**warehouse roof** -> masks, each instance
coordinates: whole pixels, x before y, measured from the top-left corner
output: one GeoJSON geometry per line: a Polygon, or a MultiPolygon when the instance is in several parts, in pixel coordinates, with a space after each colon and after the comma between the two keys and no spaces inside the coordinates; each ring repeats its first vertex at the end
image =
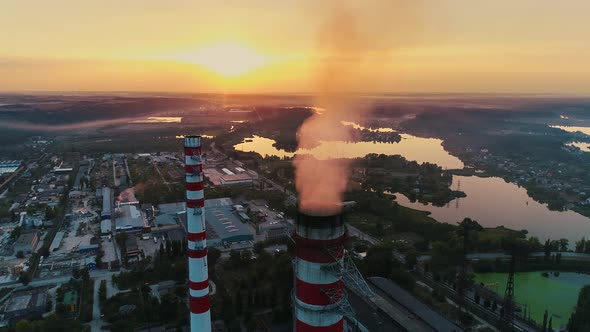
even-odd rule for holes
{"type": "Polygon", "coordinates": [[[441,332],[454,332],[463,331],[463,330],[418,300],[408,292],[390,280],[380,277],[372,277],[367,279],[391,299],[403,306],[426,323],[435,330],[441,332]]]}
{"type": "Polygon", "coordinates": [[[58,232],[56,232],[56,234],[50,246],[49,251],[50,252],[52,252],[58,249],[64,237],[65,233],[66,232],[60,231],[58,232]]]}
{"type": "Polygon", "coordinates": [[[142,215],[140,211],[137,206],[129,204],[121,205],[117,210],[121,213],[116,217],[115,223],[116,229],[126,229],[141,228],[146,226],[142,215]]]}
{"type": "Polygon", "coordinates": [[[223,240],[229,238],[240,235],[252,235],[252,231],[250,227],[240,221],[239,217],[232,210],[233,202],[228,198],[221,198],[217,199],[210,199],[205,201],[205,220],[213,232],[212,237],[215,235],[223,240]]]}

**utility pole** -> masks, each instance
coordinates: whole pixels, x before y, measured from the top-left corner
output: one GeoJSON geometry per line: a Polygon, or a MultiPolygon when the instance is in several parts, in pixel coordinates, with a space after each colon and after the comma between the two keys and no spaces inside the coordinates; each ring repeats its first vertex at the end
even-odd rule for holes
{"type": "Polygon", "coordinates": [[[515,246],[513,244],[512,248],[508,279],[504,296],[503,312],[503,316],[505,325],[504,331],[514,331],[514,313],[515,309],[514,296],[514,277],[516,258],[515,246]]]}

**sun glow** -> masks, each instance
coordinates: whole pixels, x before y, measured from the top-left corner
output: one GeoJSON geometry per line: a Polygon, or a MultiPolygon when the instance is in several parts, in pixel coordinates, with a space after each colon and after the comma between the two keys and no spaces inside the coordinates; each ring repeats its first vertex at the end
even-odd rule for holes
{"type": "Polygon", "coordinates": [[[239,76],[252,71],[269,63],[270,58],[250,48],[241,44],[229,42],[211,45],[201,48],[182,56],[180,60],[196,64],[227,78],[239,76]]]}

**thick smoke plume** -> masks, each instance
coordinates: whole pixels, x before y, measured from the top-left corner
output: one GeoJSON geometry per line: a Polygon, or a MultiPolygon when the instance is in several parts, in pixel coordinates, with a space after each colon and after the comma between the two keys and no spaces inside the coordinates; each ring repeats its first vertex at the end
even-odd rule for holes
{"type": "MultiPolygon", "coordinates": [[[[375,5],[374,1],[365,1],[353,2],[358,6],[368,5],[370,13],[361,13],[363,8],[353,8],[347,5],[346,1],[330,2],[326,7],[318,9],[325,14],[319,31],[317,52],[320,56],[315,71],[316,96],[314,102],[316,108],[321,110],[306,120],[298,131],[298,148],[310,149],[320,141],[354,141],[350,128],[341,124],[342,120],[354,120],[362,123],[362,113],[368,109],[370,105],[342,92],[369,91],[375,88],[374,82],[367,82],[366,69],[375,66],[375,61],[387,62],[390,58],[392,49],[402,38],[396,38],[396,33],[404,34],[406,24],[411,16],[408,10],[411,2],[387,0],[375,5]]],[[[329,160],[318,160],[311,156],[298,154],[295,158],[296,176],[296,185],[299,197],[299,208],[302,212],[310,214],[335,214],[340,212],[343,193],[346,189],[350,172],[350,160],[343,159],[329,160]]]]}

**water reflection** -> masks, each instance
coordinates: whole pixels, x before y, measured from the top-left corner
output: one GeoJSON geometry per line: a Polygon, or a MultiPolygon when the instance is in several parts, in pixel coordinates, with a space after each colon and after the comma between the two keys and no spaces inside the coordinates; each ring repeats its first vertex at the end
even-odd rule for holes
{"type": "Polygon", "coordinates": [[[487,178],[459,176],[453,176],[452,189],[457,189],[465,192],[467,197],[453,200],[446,207],[436,207],[429,204],[425,205],[417,202],[413,203],[405,196],[398,193],[396,201],[401,205],[419,210],[430,211],[432,217],[441,222],[456,223],[467,217],[477,220],[482,225],[486,227],[495,227],[501,225],[517,230],[527,229],[530,235],[537,236],[543,241],[548,238],[554,239],[565,238],[569,239],[570,248],[573,248],[574,242],[583,236],[587,236],[590,231],[590,219],[572,211],[550,211],[546,206],[535,201],[529,197],[525,189],[511,183],[507,183],[501,178],[487,178]]]}
{"type": "Polygon", "coordinates": [[[182,117],[148,117],[145,119],[143,119],[131,121],[131,123],[180,123],[182,119],[182,117]]]}
{"type": "MultiPolygon", "coordinates": [[[[427,162],[436,164],[444,168],[451,169],[462,169],[464,165],[461,160],[445,151],[442,145],[442,140],[431,138],[423,138],[417,137],[407,134],[401,134],[402,140],[395,143],[369,142],[321,141],[319,146],[309,150],[305,149],[298,150],[297,153],[302,153],[311,154],[319,159],[350,158],[362,157],[372,153],[391,155],[401,155],[407,159],[421,163],[427,162]]],[[[295,153],[276,148],[272,145],[276,142],[271,139],[255,135],[252,137],[245,138],[243,142],[234,146],[236,150],[247,152],[255,152],[263,156],[293,157],[295,153]]]]}
{"type": "Polygon", "coordinates": [[[590,127],[589,127],[568,126],[552,125],[551,125],[550,127],[559,129],[570,132],[580,132],[587,135],[590,135],[590,127]]]}
{"type": "Polygon", "coordinates": [[[395,132],[395,130],[391,128],[373,128],[365,127],[353,122],[345,121],[341,121],[341,124],[347,126],[351,126],[356,129],[361,130],[367,130],[373,132],[395,132]]]}
{"type": "Polygon", "coordinates": [[[578,141],[574,142],[570,142],[565,145],[577,147],[578,148],[582,151],[586,152],[590,152],[590,143],[588,142],[581,142],[578,141]]]}
{"type": "MultiPolygon", "coordinates": [[[[202,138],[211,139],[215,137],[215,136],[203,134],[202,134],[198,136],[201,136],[202,138]]],[[[175,138],[179,138],[181,139],[185,138],[186,135],[176,135],[175,138]]]]}

